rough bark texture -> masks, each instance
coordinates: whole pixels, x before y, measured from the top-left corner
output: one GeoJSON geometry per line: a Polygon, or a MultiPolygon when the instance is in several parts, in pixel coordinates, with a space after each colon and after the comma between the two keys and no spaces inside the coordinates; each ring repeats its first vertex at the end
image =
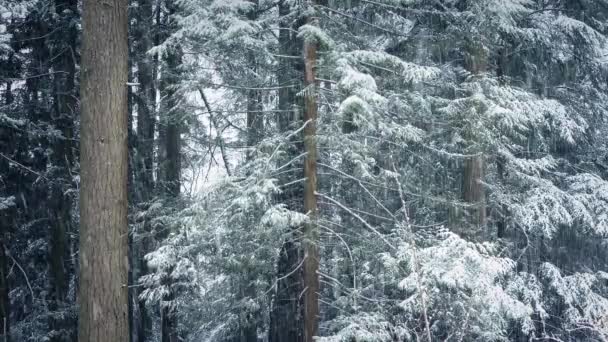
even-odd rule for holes
{"type": "Polygon", "coordinates": [[[82,112],[81,123],[81,185],[80,200],[81,224],[80,245],[79,342],[129,341],[128,298],[127,195],[128,161],[127,138],[127,118],[128,37],[127,0],[85,0],[83,4],[83,41],[81,95],[82,112]]]}
{"type": "MultiPolygon", "coordinates": [[[[317,47],[315,43],[304,41],[305,72],[305,89],[304,99],[305,103],[304,120],[306,124],[304,131],[304,141],[306,156],[304,164],[304,175],[306,179],[304,193],[304,212],[309,216],[310,220],[304,227],[304,295],[304,334],[306,342],[313,342],[314,336],[318,335],[319,297],[319,281],[318,274],[319,264],[318,231],[315,222],[317,214],[317,201],[316,197],[317,181],[317,152],[316,133],[317,111],[317,99],[315,79],[315,72],[317,57],[317,47]]],[[[309,22],[314,25],[314,19],[309,22]]]]}
{"type": "MultiPolygon", "coordinates": [[[[270,317],[269,342],[280,342],[285,341],[302,342],[304,336],[300,295],[302,291],[302,272],[299,267],[301,259],[300,250],[297,242],[299,231],[295,226],[292,232],[286,239],[281,249],[277,267],[277,289],[273,300],[270,317]]],[[[276,116],[278,127],[281,132],[286,132],[294,128],[301,123],[301,111],[296,104],[295,88],[292,87],[295,80],[301,78],[301,67],[290,58],[281,58],[277,78],[281,87],[279,91],[278,106],[279,111],[276,116]]],[[[280,55],[297,56],[300,49],[297,45],[297,41],[293,32],[297,32],[298,24],[293,25],[284,19],[280,21],[279,40],[280,55]]],[[[301,183],[295,183],[285,188],[283,192],[278,196],[278,201],[285,204],[289,210],[302,211],[302,199],[303,189],[301,183]]],[[[290,161],[300,153],[301,149],[298,142],[294,141],[288,144],[288,150],[284,158],[278,161],[279,166],[290,161]]],[[[284,18],[290,13],[289,4],[282,0],[279,4],[279,17],[284,18]]],[[[287,183],[301,176],[296,173],[287,173],[282,176],[281,183],[287,183]]]]}

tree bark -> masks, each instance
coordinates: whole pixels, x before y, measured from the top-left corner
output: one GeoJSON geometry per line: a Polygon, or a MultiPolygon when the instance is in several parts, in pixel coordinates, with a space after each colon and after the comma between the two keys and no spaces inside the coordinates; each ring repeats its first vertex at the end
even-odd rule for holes
{"type": "Polygon", "coordinates": [[[127,0],[83,0],[83,34],[81,100],[82,105],[81,128],[81,171],[80,216],[81,224],[80,245],[79,342],[129,341],[128,298],[128,260],[127,185],[128,173],[127,121],[128,33],[127,0]]]}
{"type": "MultiPolygon", "coordinates": [[[[305,41],[304,46],[305,72],[305,88],[304,97],[305,105],[304,118],[305,126],[303,131],[306,156],[304,164],[304,175],[306,179],[304,193],[304,213],[308,215],[310,221],[305,224],[304,229],[304,296],[304,330],[305,342],[313,342],[314,336],[318,335],[318,327],[319,305],[318,301],[319,291],[319,284],[318,271],[319,267],[318,230],[316,225],[317,207],[316,191],[317,187],[317,151],[316,134],[317,112],[317,95],[315,78],[317,55],[317,48],[316,43],[305,41]]],[[[316,19],[309,17],[309,24],[316,25],[316,19]]],[[[309,1],[309,5],[315,4],[313,1],[309,1]]]]}

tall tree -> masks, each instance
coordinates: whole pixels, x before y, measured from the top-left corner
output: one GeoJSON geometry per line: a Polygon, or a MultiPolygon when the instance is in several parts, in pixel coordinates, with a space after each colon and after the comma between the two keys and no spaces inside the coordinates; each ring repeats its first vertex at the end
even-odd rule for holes
{"type": "MultiPolygon", "coordinates": [[[[463,171],[463,199],[468,205],[466,212],[466,221],[472,229],[472,231],[465,230],[463,233],[470,236],[481,237],[485,235],[484,227],[486,223],[486,197],[483,183],[484,179],[484,153],[478,149],[473,151],[472,155],[465,157],[463,171]]],[[[476,77],[482,77],[487,70],[488,58],[486,48],[479,43],[470,43],[465,61],[465,68],[476,77]]],[[[470,136],[466,138],[475,140],[473,136],[477,132],[469,132],[470,136]]]]}
{"type": "Polygon", "coordinates": [[[5,342],[10,342],[10,308],[8,280],[7,274],[8,268],[8,257],[6,254],[5,239],[4,235],[6,234],[3,230],[0,242],[0,341],[5,342]]]}
{"type": "MultiPolygon", "coordinates": [[[[163,56],[163,68],[161,74],[161,99],[162,118],[159,136],[160,151],[159,156],[166,159],[158,161],[163,189],[162,195],[167,198],[168,202],[174,203],[180,194],[181,184],[181,144],[182,118],[179,109],[179,100],[177,90],[180,78],[180,69],[182,61],[182,54],[181,47],[177,44],[171,44],[170,48],[166,50],[163,56]]],[[[161,342],[175,342],[179,340],[176,299],[171,277],[167,277],[165,286],[170,290],[162,297],[160,306],[161,324],[161,342]]],[[[174,16],[177,10],[177,3],[173,0],[166,0],[165,4],[167,11],[165,22],[170,31],[175,29],[174,16]]]]}
{"type": "Polygon", "coordinates": [[[137,149],[139,160],[138,164],[139,194],[141,201],[147,201],[152,193],[154,186],[153,172],[154,168],[153,162],[155,123],[156,91],[154,79],[155,75],[155,67],[154,58],[148,54],[153,45],[153,32],[154,24],[153,1],[149,0],[139,0],[136,15],[136,28],[134,34],[135,52],[136,56],[138,86],[137,97],[137,140],[138,144],[137,149]]]}
{"type": "Polygon", "coordinates": [[[82,105],[81,128],[81,169],[80,220],[81,224],[80,245],[80,294],[79,341],[85,342],[108,341],[129,341],[128,294],[128,230],[127,211],[128,205],[127,190],[128,168],[127,86],[128,74],[128,32],[127,1],[121,0],[98,1],[94,0],[85,0],[83,4],[83,34],[81,100],[82,105]]]}
{"type": "MultiPolygon", "coordinates": [[[[78,32],[78,12],[76,0],[55,0],[55,11],[58,17],[54,48],[56,57],[53,64],[54,90],[52,123],[61,133],[61,137],[56,137],[52,143],[53,150],[51,161],[53,167],[49,173],[55,181],[51,182],[49,194],[50,198],[49,215],[52,219],[50,242],[50,268],[52,296],[54,302],[50,303],[56,310],[65,310],[70,277],[72,274],[68,256],[69,250],[69,235],[74,233],[71,222],[72,197],[69,191],[72,187],[72,171],[74,164],[73,142],[74,138],[74,125],[77,113],[76,72],[77,60],[76,60],[78,32]]],[[[58,332],[50,336],[52,341],[62,341],[75,334],[75,320],[67,322],[68,318],[63,315],[50,315],[50,329],[58,332]],[[66,333],[58,333],[62,330],[66,333]]]]}
{"type": "MultiPolygon", "coordinates": [[[[154,149],[156,126],[156,90],[155,81],[157,65],[153,57],[148,52],[153,47],[154,23],[154,6],[152,0],[138,0],[135,14],[135,27],[133,38],[137,80],[138,84],[137,91],[134,97],[137,105],[137,114],[136,159],[134,164],[135,180],[134,188],[135,196],[135,203],[147,205],[154,194],[154,149]]],[[[134,280],[147,273],[147,266],[144,256],[151,251],[153,244],[153,238],[150,233],[150,223],[145,219],[139,226],[143,226],[143,230],[133,238],[131,270],[134,280]]],[[[134,341],[143,342],[147,340],[152,333],[152,327],[151,316],[143,301],[139,300],[141,292],[141,287],[137,287],[132,291],[138,304],[133,311],[134,317],[132,327],[134,341]]]]}
{"type": "MultiPolygon", "coordinates": [[[[317,212],[317,119],[318,111],[316,81],[317,53],[317,37],[304,33],[304,47],[303,45],[305,67],[304,74],[304,100],[305,104],[304,113],[304,146],[306,155],[304,163],[304,177],[306,178],[304,192],[304,204],[303,213],[309,216],[309,220],[304,227],[304,287],[305,291],[304,298],[304,332],[305,342],[313,342],[314,336],[318,335],[319,303],[319,249],[318,245],[319,241],[318,227],[316,226],[317,212]]],[[[310,17],[306,29],[312,31],[319,21],[314,17],[310,17]]],[[[316,5],[315,1],[308,1],[308,6],[312,7],[316,5]]]]}
{"type": "MultiPolygon", "coordinates": [[[[280,249],[277,267],[277,286],[270,315],[269,342],[291,341],[298,342],[303,341],[304,332],[302,321],[302,309],[300,297],[303,289],[302,285],[301,256],[298,240],[300,227],[294,226],[286,237],[280,249]]],[[[278,6],[279,23],[278,44],[278,54],[284,57],[279,59],[277,71],[277,79],[279,84],[278,97],[278,111],[276,115],[277,126],[280,133],[286,134],[297,127],[301,121],[302,112],[296,97],[296,85],[301,85],[301,60],[295,32],[299,29],[300,21],[294,21],[290,15],[293,11],[288,1],[279,1],[278,6]]],[[[293,183],[286,187],[278,196],[278,203],[284,203],[289,210],[299,212],[302,208],[302,198],[303,188],[300,183],[293,183]]],[[[286,155],[277,162],[278,166],[284,165],[297,157],[301,149],[296,139],[292,139],[286,147],[287,151],[286,155]]],[[[280,176],[281,183],[286,184],[299,177],[298,173],[291,171],[280,176]]]]}

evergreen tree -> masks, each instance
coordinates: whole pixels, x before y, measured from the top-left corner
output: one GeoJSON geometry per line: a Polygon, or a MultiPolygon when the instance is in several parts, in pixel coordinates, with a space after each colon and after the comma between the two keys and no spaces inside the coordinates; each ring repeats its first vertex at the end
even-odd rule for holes
{"type": "Polygon", "coordinates": [[[128,160],[127,127],[128,33],[127,2],[118,0],[110,3],[94,1],[85,1],[83,9],[83,39],[81,97],[82,108],[80,157],[81,169],[80,216],[81,227],[79,256],[80,266],[79,302],[80,306],[79,325],[79,341],[103,341],[108,340],[125,341],[129,340],[128,299],[128,275],[127,168],[128,160]]]}

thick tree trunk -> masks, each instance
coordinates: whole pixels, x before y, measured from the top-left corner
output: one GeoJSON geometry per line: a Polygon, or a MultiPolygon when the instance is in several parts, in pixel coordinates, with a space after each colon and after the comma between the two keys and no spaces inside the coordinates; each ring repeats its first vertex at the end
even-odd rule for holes
{"type": "Polygon", "coordinates": [[[127,0],[83,0],[83,37],[81,99],[82,108],[81,125],[81,170],[80,217],[81,224],[80,247],[79,342],[129,341],[128,296],[128,262],[127,183],[128,173],[127,120],[128,34],[127,0]]]}
{"type": "MultiPolygon", "coordinates": [[[[270,317],[269,342],[280,342],[285,341],[302,342],[304,335],[302,319],[302,307],[300,297],[303,289],[302,284],[302,271],[300,267],[301,258],[299,245],[297,241],[299,232],[298,227],[293,227],[292,233],[286,239],[281,249],[277,267],[277,289],[273,300],[270,317]]],[[[277,78],[280,85],[278,101],[278,111],[276,119],[279,130],[283,133],[295,128],[301,121],[301,112],[296,103],[295,88],[293,88],[293,81],[301,77],[301,68],[290,58],[281,58],[277,78]]],[[[300,53],[294,33],[298,29],[298,25],[292,25],[285,19],[290,12],[289,4],[282,0],[279,4],[279,16],[283,19],[279,24],[279,54],[286,56],[296,56],[300,53]]],[[[303,189],[301,183],[295,183],[285,188],[276,200],[286,205],[289,210],[296,211],[302,211],[302,199],[303,189]]],[[[279,166],[288,162],[300,153],[301,149],[298,142],[294,141],[288,144],[286,156],[278,161],[279,166]]],[[[281,183],[288,183],[301,176],[296,173],[282,174],[281,183]]]]}
{"type": "MultiPolygon", "coordinates": [[[[318,335],[319,297],[319,280],[318,271],[319,267],[318,230],[316,225],[317,207],[316,191],[317,187],[317,144],[316,139],[317,105],[316,76],[317,48],[316,44],[305,41],[304,46],[305,72],[305,89],[304,99],[305,103],[304,120],[305,124],[304,133],[304,141],[306,156],[304,164],[304,175],[306,179],[304,193],[304,213],[308,215],[310,220],[304,227],[304,286],[305,290],[304,297],[304,330],[305,342],[313,342],[314,336],[318,335]]],[[[317,21],[313,19],[308,22],[313,25],[317,21]]]]}

